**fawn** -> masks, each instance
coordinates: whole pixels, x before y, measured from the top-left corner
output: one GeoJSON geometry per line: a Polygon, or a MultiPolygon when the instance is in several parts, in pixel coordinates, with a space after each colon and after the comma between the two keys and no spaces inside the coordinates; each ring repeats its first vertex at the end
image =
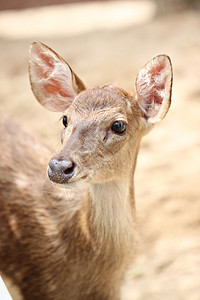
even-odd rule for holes
{"type": "Polygon", "coordinates": [[[14,282],[20,286],[24,299],[85,300],[115,300],[120,298],[120,285],[125,272],[135,253],[136,228],[133,178],[141,139],[149,130],[167,114],[171,102],[172,68],[169,56],[159,55],[147,63],[136,77],[136,96],[132,95],[123,90],[112,85],[106,85],[88,89],[71,68],[57,53],[42,43],[33,42],[30,49],[29,70],[31,86],[36,98],[45,108],[63,113],[62,150],[50,159],[47,171],[49,179],[54,183],[45,197],[42,193],[43,181],[45,181],[44,163],[48,157],[46,148],[40,153],[40,144],[15,126],[11,129],[4,125],[4,133],[9,135],[9,139],[15,147],[13,165],[10,166],[10,157],[5,158],[5,176],[0,179],[1,191],[0,232],[0,267],[3,272],[12,278],[14,282]],[[47,199],[57,199],[52,206],[47,199]]]}

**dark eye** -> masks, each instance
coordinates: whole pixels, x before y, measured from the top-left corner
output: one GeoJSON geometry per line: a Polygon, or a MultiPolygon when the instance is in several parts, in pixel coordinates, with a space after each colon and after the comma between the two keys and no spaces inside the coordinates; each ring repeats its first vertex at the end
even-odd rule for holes
{"type": "Polygon", "coordinates": [[[67,116],[63,116],[63,124],[66,128],[68,123],[67,120],[67,116]]]}
{"type": "Polygon", "coordinates": [[[63,124],[66,128],[68,124],[67,116],[63,116],[63,124]]]}
{"type": "Polygon", "coordinates": [[[127,124],[125,122],[121,121],[116,121],[112,124],[111,128],[113,132],[114,131],[116,133],[122,134],[123,133],[127,130],[126,129],[127,124]]]}

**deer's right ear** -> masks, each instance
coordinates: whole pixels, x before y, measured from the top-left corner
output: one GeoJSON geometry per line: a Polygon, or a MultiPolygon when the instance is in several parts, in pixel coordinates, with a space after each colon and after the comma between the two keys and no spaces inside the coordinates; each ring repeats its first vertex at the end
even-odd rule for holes
{"type": "Polygon", "coordinates": [[[86,88],[82,81],[78,77],[72,70],[68,64],[56,53],[51,49],[45,45],[39,42],[33,42],[30,47],[29,68],[29,74],[32,90],[37,100],[46,108],[53,111],[60,111],[64,112],[70,105],[73,101],[76,95],[83,90],[87,89],[86,88]]]}

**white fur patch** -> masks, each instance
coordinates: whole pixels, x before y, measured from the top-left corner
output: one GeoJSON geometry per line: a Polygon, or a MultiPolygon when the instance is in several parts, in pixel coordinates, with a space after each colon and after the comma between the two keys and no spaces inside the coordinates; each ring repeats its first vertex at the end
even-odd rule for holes
{"type": "Polygon", "coordinates": [[[19,189],[23,189],[27,188],[29,184],[28,182],[28,178],[25,178],[27,177],[23,174],[19,173],[14,176],[16,176],[15,180],[15,184],[19,189]]]}
{"type": "Polygon", "coordinates": [[[133,212],[130,204],[129,193],[129,184],[125,182],[119,184],[111,182],[106,182],[108,183],[90,185],[90,190],[91,196],[92,206],[94,210],[95,224],[97,227],[100,234],[99,238],[102,239],[103,237],[108,238],[111,236],[119,245],[122,241],[126,243],[127,242],[129,243],[132,236],[133,222],[133,212]]]}

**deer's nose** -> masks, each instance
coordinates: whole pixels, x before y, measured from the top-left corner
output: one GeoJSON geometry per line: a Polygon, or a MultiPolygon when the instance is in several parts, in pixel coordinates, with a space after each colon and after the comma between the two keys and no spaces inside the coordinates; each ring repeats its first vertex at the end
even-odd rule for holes
{"type": "Polygon", "coordinates": [[[62,160],[60,161],[54,158],[50,160],[47,172],[48,172],[48,175],[51,181],[58,183],[67,183],[70,178],[72,178],[75,172],[75,163],[71,160],[62,160]]]}

